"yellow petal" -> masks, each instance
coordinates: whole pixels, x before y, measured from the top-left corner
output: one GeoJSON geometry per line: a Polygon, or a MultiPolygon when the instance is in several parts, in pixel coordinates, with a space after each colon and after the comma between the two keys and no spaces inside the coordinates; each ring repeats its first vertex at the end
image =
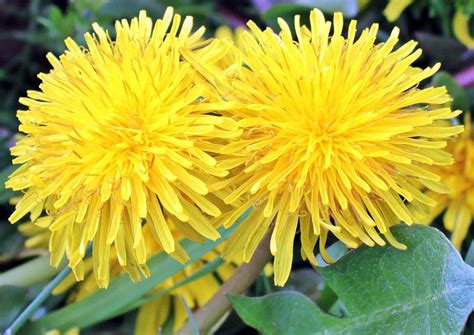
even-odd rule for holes
{"type": "Polygon", "coordinates": [[[401,14],[405,9],[407,7],[414,1],[412,0],[389,0],[389,2],[385,9],[384,9],[383,13],[389,22],[392,22],[398,19],[401,14]]]}
{"type": "Polygon", "coordinates": [[[469,48],[474,48],[474,39],[471,35],[469,27],[469,22],[470,18],[461,11],[457,10],[453,18],[453,30],[454,34],[458,40],[469,48]]]}

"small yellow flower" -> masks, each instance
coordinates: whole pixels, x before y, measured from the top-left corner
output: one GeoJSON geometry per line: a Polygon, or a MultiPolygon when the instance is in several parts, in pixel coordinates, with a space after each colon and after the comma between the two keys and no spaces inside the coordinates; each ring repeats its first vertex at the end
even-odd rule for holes
{"type": "Polygon", "coordinates": [[[364,8],[370,4],[371,0],[358,0],[359,10],[363,10],[364,8]]]}
{"type": "Polygon", "coordinates": [[[208,194],[208,184],[217,178],[226,176],[227,172],[216,165],[216,157],[223,140],[240,134],[236,121],[214,113],[224,105],[218,101],[219,80],[214,78],[218,63],[227,53],[231,43],[202,40],[204,27],[192,32],[192,17],[186,17],[181,26],[181,17],[168,8],[163,17],[154,24],[144,11],[130,22],[122,20],[115,23],[116,37],[114,41],[97,23],[93,25],[95,34],[85,34],[87,48],[78,46],[70,37],[65,42],[68,50],[58,58],[49,53],[47,57],[54,68],[48,73],[38,75],[42,81],[39,91],[28,91],[28,98],[19,99],[29,109],[18,113],[20,131],[27,135],[12,149],[15,164],[22,164],[10,177],[7,187],[24,192],[9,220],[13,223],[28,215],[35,224],[50,229],[49,247],[52,265],[57,266],[65,253],[78,279],[84,276],[83,259],[88,241],[93,241],[94,268],[100,288],[108,285],[110,252],[113,245],[121,267],[142,269],[146,276],[146,246],[142,231],[143,221],[148,222],[157,241],[168,254],[179,248],[164,217],[169,219],[185,237],[216,239],[220,236],[211,219],[221,214],[223,206],[214,195],[208,194]]]}
{"type": "Polygon", "coordinates": [[[389,0],[389,1],[386,7],[383,12],[383,13],[389,22],[392,22],[398,19],[402,13],[413,1],[414,0],[389,0]]]}
{"type": "Polygon", "coordinates": [[[449,166],[433,167],[433,172],[441,176],[442,180],[446,183],[449,192],[442,194],[434,192],[430,190],[426,190],[426,194],[437,201],[437,206],[431,210],[428,214],[420,217],[423,223],[429,224],[444,211],[443,220],[445,228],[452,233],[451,240],[456,248],[460,249],[469,229],[474,217],[474,135],[469,115],[465,117],[465,129],[461,136],[454,140],[449,142],[446,151],[454,156],[454,164],[449,166]]]}
{"type": "Polygon", "coordinates": [[[448,138],[461,132],[464,127],[447,125],[441,121],[460,115],[448,108],[430,109],[427,104],[439,104],[451,101],[444,87],[419,89],[420,82],[434,74],[440,66],[423,69],[410,65],[421,55],[421,50],[415,50],[416,42],[411,41],[393,50],[398,41],[399,30],[395,28],[386,42],[374,45],[379,25],[374,24],[356,39],[356,21],[350,22],[347,39],[342,36],[343,18],[341,13],[335,13],[333,22],[327,22],[320,11],[312,10],[310,17],[310,27],[301,27],[299,15],[295,17],[296,43],[293,39],[291,29],[283,19],[278,21],[282,31],[277,35],[270,29],[262,31],[252,22],[248,23],[252,33],[243,33],[243,66],[232,83],[232,89],[226,99],[239,104],[228,112],[244,130],[244,134],[221,149],[221,153],[229,157],[220,160],[218,166],[233,170],[227,179],[209,188],[214,190],[231,185],[223,201],[239,208],[221,219],[226,226],[231,226],[247,207],[255,207],[249,217],[239,225],[225,245],[224,257],[238,257],[248,262],[258,244],[274,222],[270,248],[275,258],[275,284],[284,285],[291,269],[294,237],[298,229],[301,233],[302,255],[315,265],[314,247],[318,240],[320,252],[328,259],[324,249],[329,232],[350,247],[357,247],[361,242],[370,246],[386,244],[380,234],[397,248],[404,248],[390,233],[389,226],[401,222],[414,223],[414,215],[407,207],[420,211],[437,203],[413,186],[416,181],[434,190],[441,189],[440,176],[427,171],[431,165],[452,165],[452,156],[442,150],[448,138]]]}
{"type": "Polygon", "coordinates": [[[80,329],[75,327],[75,328],[68,329],[67,331],[61,333],[60,331],[56,329],[50,330],[44,333],[46,335],[79,335],[80,333],[80,329]]]}
{"type": "Polygon", "coordinates": [[[471,34],[469,28],[469,21],[471,18],[463,13],[459,9],[455,14],[453,18],[453,30],[454,34],[459,41],[465,45],[470,48],[474,48],[474,38],[471,34]]]}

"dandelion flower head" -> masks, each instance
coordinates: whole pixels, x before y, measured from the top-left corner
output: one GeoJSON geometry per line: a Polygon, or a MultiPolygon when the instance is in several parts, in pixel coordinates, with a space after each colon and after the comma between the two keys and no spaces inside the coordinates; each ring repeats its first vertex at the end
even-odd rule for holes
{"type": "Polygon", "coordinates": [[[49,242],[52,264],[57,266],[65,253],[78,280],[84,277],[83,257],[89,240],[93,245],[93,264],[99,286],[106,287],[109,279],[109,261],[111,252],[115,252],[121,267],[140,268],[146,276],[146,244],[142,232],[144,222],[148,222],[156,240],[168,254],[177,250],[177,244],[166,220],[172,221],[185,237],[216,239],[220,236],[211,219],[221,214],[221,208],[207,188],[211,180],[225,176],[227,172],[217,166],[215,156],[223,139],[239,135],[238,125],[231,118],[219,116],[214,112],[221,106],[216,101],[217,87],[211,76],[229,46],[216,40],[208,41],[202,39],[204,27],[192,32],[192,17],[187,17],[182,21],[169,7],[162,18],[153,23],[143,10],[136,19],[116,21],[114,41],[97,23],[92,26],[96,34],[85,34],[86,47],[79,46],[70,38],[66,39],[67,51],[58,58],[49,53],[47,57],[53,67],[49,73],[38,75],[42,82],[38,91],[28,91],[28,97],[19,100],[28,110],[19,111],[20,129],[25,135],[12,150],[15,164],[21,165],[10,177],[7,186],[24,193],[9,221],[15,223],[28,214],[32,222],[51,231],[49,242]]]}
{"type": "Polygon", "coordinates": [[[442,180],[446,183],[446,191],[442,193],[437,193],[428,189],[424,192],[430,197],[437,201],[437,205],[427,214],[420,216],[421,223],[430,223],[444,211],[443,220],[445,228],[451,232],[451,239],[455,247],[460,249],[474,217],[474,136],[470,119],[470,115],[466,114],[464,125],[465,129],[461,136],[449,142],[446,151],[453,155],[455,164],[446,166],[433,166],[433,172],[441,176],[442,180]]]}
{"type": "Polygon", "coordinates": [[[315,264],[314,247],[318,241],[321,254],[329,260],[324,248],[329,232],[350,247],[357,247],[361,242],[370,246],[386,244],[381,234],[395,247],[404,248],[390,233],[389,226],[403,221],[408,224],[414,223],[414,212],[436,205],[436,201],[412,186],[416,181],[435,191],[442,189],[440,176],[429,171],[428,167],[435,165],[449,165],[453,163],[452,155],[442,150],[448,138],[461,132],[463,127],[441,122],[459,115],[460,111],[453,111],[448,108],[430,109],[429,105],[451,101],[444,87],[419,88],[419,84],[438,70],[439,64],[423,69],[411,65],[421,54],[414,40],[397,47],[399,28],[394,28],[386,42],[376,43],[378,25],[374,24],[356,37],[356,21],[350,21],[347,38],[343,36],[343,18],[341,13],[336,13],[332,22],[326,21],[322,13],[315,9],[310,13],[310,27],[300,26],[300,16],[295,17],[295,42],[290,26],[279,18],[280,34],[268,29],[261,31],[253,22],[249,22],[250,32],[241,35],[243,65],[232,82],[228,99],[236,104],[229,112],[244,130],[244,134],[221,149],[221,153],[229,156],[218,163],[220,167],[233,170],[226,181],[212,186],[214,190],[231,184],[224,201],[239,208],[222,219],[226,226],[232,225],[247,207],[255,207],[249,217],[241,223],[226,243],[224,257],[237,256],[248,262],[258,244],[274,222],[270,248],[275,258],[275,283],[282,286],[288,278],[293,256],[293,242],[296,232],[300,232],[303,258],[315,264]]]}

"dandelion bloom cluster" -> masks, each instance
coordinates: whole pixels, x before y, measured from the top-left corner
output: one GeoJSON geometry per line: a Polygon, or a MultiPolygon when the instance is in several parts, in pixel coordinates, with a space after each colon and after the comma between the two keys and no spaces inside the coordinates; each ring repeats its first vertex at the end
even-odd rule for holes
{"type": "Polygon", "coordinates": [[[430,223],[444,211],[443,219],[445,228],[452,233],[451,239],[455,247],[460,249],[474,217],[474,142],[470,117],[465,117],[465,131],[457,138],[449,142],[446,151],[453,155],[455,164],[447,166],[434,167],[433,172],[441,176],[442,180],[446,183],[446,192],[440,193],[429,190],[425,192],[429,197],[433,198],[437,201],[437,205],[426,215],[421,216],[420,220],[425,223],[430,223]]]}
{"type": "Polygon", "coordinates": [[[208,186],[216,178],[226,176],[227,172],[219,167],[214,157],[219,151],[222,139],[237,136],[241,133],[233,119],[213,113],[220,107],[213,75],[221,58],[225,56],[229,47],[224,42],[203,40],[204,27],[192,33],[192,17],[183,20],[169,7],[163,18],[155,23],[142,11],[137,19],[116,21],[114,41],[97,23],[93,25],[95,34],[85,34],[86,48],[80,47],[70,38],[66,39],[67,51],[58,58],[50,54],[46,55],[53,68],[49,73],[38,75],[42,82],[39,91],[28,91],[28,97],[19,101],[29,109],[18,112],[20,131],[27,135],[12,149],[15,164],[22,164],[10,177],[7,186],[24,193],[9,221],[15,223],[27,214],[35,224],[50,229],[49,246],[52,264],[57,266],[65,253],[78,280],[84,277],[83,259],[88,241],[93,241],[93,265],[99,286],[106,287],[109,280],[109,259],[114,252],[120,265],[131,271],[139,269],[146,275],[146,244],[142,233],[143,222],[147,222],[156,240],[168,254],[174,252],[180,247],[170,231],[168,220],[186,237],[196,239],[208,238],[214,240],[220,236],[212,220],[222,213],[221,202],[209,193],[208,186]]]}
{"type": "Polygon", "coordinates": [[[232,170],[226,181],[212,186],[213,190],[229,185],[224,201],[239,208],[222,219],[226,226],[231,226],[247,207],[255,207],[249,217],[241,223],[226,243],[224,255],[249,261],[258,244],[274,222],[270,248],[275,258],[275,283],[282,286],[288,278],[293,256],[293,241],[299,226],[303,257],[315,265],[314,248],[319,239],[320,254],[329,259],[324,249],[329,232],[350,247],[357,247],[361,242],[370,246],[386,244],[381,235],[397,248],[404,248],[390,233],[389,227],[401,221],[411,225],[414,221],[414,214],[436,205],[436,201],[413,186],[416,181],[435,191],[444,189],[438,175],[429,171],[432,165],[450,165],[453,161],[451,154],[444,151],[447,139],[461,132],[463,127],[444,122],[460,114],[447,108],[431,109],[428,105],[445,103],[451,100],[444,87],[422,89],[418,87],[421,81],[433,75],[439,67],[421,69],[411,65],[422,54],[413,40],[397,48],[399,30],[395,27],[386,42],[375,44],[378,26],[374,24],[356,39],[356,21],[349,24],[347,37],[342,36],[343,18],[341,13],[335,13],[333,23],[327,21],[318,9],[310,13],[310,27],[300,26],[300,16],[295,17],[296,43],[287,23],[280,18],[281,33],[276,34],[269,28],[262,31],[253,22],[248,23],[252,32],[241,35],[243,66],[231,83],[232,88],[226,99],[236,104],[229,112],[245,132],[220,150],[226,156],[218,165],[232,170]]]}
{"type": "Polygon", "coordinates": [[[295,42],[291,29],[284,20],[279,20],[281,31],[277,35],[269,28],[263,31],[250,21],[249,32],[238,31],[235,48],[226,40],[203,40],[203,27],[192,33],[192,17],[182,18],[170,9],[154,25],[144,12],[130,21],[117,21],[115,41],[100,26],[94,25],[95,35],[85,34],[86,48],[79,47],[71,38],[66,40],[67,51],[58,58],[48,55],[53,68],[48,74],[40,74],[40,91],[30,91],[21,101],[29,109],[17,112],[24,136],[12,150],[16,164],[22,164],[10,177],[7,187],[24,192],[9,220],[16,222],[28,215],[33,227],[41,229],[26,242],[31,246],[48,240],[52,265],[57,265],[66,253],[76,279],[86,279],[106,288],[110,278],[125,269],[135,281],[149,274],[145,262],[156,250],[154,244],[183,263],[188,257],[178,241],[183,238],[198,240],[219,238],[218,225],[231,226],[251,206],[253,211],[237,228],[225,245],[223,252],[226,259],[249,261],[257,246],[268,231],[272,230],[270,249],[275,258],[275,284],[284,285],[290,273],[295,235],[300,232],[302,257],[316,265],[315,245],[328,261],[325,245],[330,233],[350,247],[384,245],[386,240],[397,248],[405,248],[391,236],[389,227],[402,221],[411,225],[423,213],[436,206],[437,197],[422,188],[439,193],[448,192],[436,168],[453,164],[452,153],[443,150],[448,140],[462,131],[463,126],[454,126],[448,121],[461,113],[447,108],[434,108],[451,100],[444,87],[419,89],[420,82],[434,74],[440,66],[422,69],[411,65],[422,54],[413,40],[396,48],[399,30],[395,28],[385,43],[375,43],[378,27],[376,23],[356,37],[356,20],[349,24],[347,37],[343,37],[343,16],[337,12],[329,23],[318,9],[310,13],[310,27],[301,26],[299,16],[295,17],[295,42]],[[92,257],[84,261],[86,246],[90,240],[93,245],[92,257]]]}

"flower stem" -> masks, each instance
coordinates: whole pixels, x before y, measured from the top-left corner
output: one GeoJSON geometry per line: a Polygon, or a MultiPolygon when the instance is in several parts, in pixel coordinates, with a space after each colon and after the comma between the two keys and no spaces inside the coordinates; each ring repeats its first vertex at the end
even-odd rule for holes
{"type": "Polygon", "coordinates": [[[57,285],[63,281],[67,277],[71,271],[70,267],[65,267],[58,275],[45,286],[39,294],[28,306],[16,319],[11,325],[4,333],[4,335],[14,335],[21,327],[33,314],[48,297],[57,285]]]}
{"type": "MultiPolygon", "coordinates": [[[[271,230],[260,243],[249,263],[245,263],[240,266],[229,280],[223,284],[223,285],[210,301],[194,313],[194,320],[201,334],[206,333],[232,308],[226,296],[229,294],[240,294],[250,287],[258,276],[265,265],[271,260],[270,245],[271,230]]],[[[181,329],[178,334],[182,335],[192,333],[191,323],[188,321],[181,329]]]]}

